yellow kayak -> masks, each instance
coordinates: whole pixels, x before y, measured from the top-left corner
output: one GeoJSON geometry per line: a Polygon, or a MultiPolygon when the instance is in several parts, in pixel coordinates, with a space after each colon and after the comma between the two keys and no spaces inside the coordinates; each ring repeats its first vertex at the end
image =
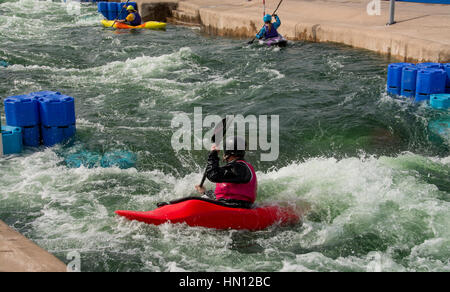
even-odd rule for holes
{"type": "Polygon", "coordinates": [[[115,22],[111,20],[102,20],[101,23],[102,23],[104,27],[112,27],[114,23],[114,28],[119,29],[153,29],[158,30],[165,29],[167,24],[163,22],[151,21],[146,22],[138,26],[131,26],[127,24],[119,22],[115,22]]]}

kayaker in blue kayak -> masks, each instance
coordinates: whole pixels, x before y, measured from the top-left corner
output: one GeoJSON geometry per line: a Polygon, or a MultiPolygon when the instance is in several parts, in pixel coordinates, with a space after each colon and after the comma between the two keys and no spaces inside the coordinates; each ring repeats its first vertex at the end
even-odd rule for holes
{"type": "Polygon", "coordinates": [[[276,37],[280,36],[277,30],[281,24],[281,22],[279,18],[276,14],[272,15],[274,16],[276,21],[272,24],[272,17],[270,14],[266,14],[265,16],[264,14],[263,20],[265,24],[264,25],[261,29],[256,35],[257,40],[258,39],[267,39],[276,37]]]}
{"type": "Polygon", "coordinates": [[[253,166],[244,159],[245,155],[246,144],[245,139],[238,137],[229,137],[224,145],[226,145],[223,157],[223,161],[228,163],[224,166],[220,167],[217,146],[213,144],[208,160],[208,164],[206,170],[206,177],[212,182],[216,183],[216,188],[213,194],[212,190],[207,193],[205,188],[198,185],[194,186],[198,192],[218,201],[233,205],[237,207],[246,208],[250,208],[256,199],[257,191],[257,178],[253,166]]]}
{"type": "Polygon", "coordinates": [[[131,4],[126,9],[128,12],[129,13],[125,20],[117,20],[117,22],[119,22],[127,24],[131,26],[137,26],[141,25],[141,17],[140,15],[131,4]]]}

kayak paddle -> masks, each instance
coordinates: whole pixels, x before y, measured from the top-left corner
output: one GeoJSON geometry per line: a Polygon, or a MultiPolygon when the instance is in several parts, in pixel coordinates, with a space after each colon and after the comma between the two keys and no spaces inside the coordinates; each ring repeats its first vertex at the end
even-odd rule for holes
{"type": "MultiPolygon", "coordinates": [[[[222,141],[219,139],[216,140],[216,135],[222,131],[222,137],[219,137],[223,139],[226,133],[229,124],[227,124],[227,118],[224,118],[216,127],[214,130],[214,134],[211,138],[211,142],[217,145],[222,141]]],[[[157,207],[161,207],[167,205],[180,202],[186,199],[182,198],[182,199],[166,202],[159,202],[157,203],[157,207]]],[[[199,186],[202,188],[207,176],[206,168],[205,169],[201,182],[199,186]]]]}
{"type": "Polygon", "coordinates": [[[120,11],[118,15],[114,21],[111,27],[114,28],[114,26],[121,14],[125,6],[126,7],[127,7],[129,0],[126,0],[128,1],[124,4],[126,5],[123,5],[121,10],[120,11]]]}
{"type": "MultiPolygon", "coordinates": [[[[222,136],[218,138],[224,138],[228,127],[231,122],[227,123],[227,118],[223,118],[221,123],[216,126],[213,136],[211,138],[211,142],[217,145],[221,143],[221,141],[220,139],[216,140],[216,134],[220,133],[221,130],[222,132],[222,136]]],[[[201,182],[199,186],[202,187],[206,179],[207,174],[206,169],[205,169],[201,182]]]]}

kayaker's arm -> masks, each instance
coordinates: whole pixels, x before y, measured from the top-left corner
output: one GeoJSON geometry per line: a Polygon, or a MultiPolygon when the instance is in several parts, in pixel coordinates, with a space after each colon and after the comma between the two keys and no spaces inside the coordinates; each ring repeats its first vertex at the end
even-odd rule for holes
{"type": "Polygon", "coordinates": [[[272,22],[272,26],[276,29],[278,29],[278,28],[281,24],[280,17],[279,19],[278,15],[274,15],[276,21],[273,23],[272,22]]]}
{"type": "Polygon", "coordinates": [[[263,26],[260,31],[256,34],[256,38],[259,39],[260,39],[264,36],[266,28],[265,30],[265,26],[263,26]]]}
{"type": "Polygon", "coordinates": [[[207,177],[211,182],[218,183],[222,182],[235,183],[248,183],[251,179],[252,174],[248,167],[244,163],[234,162],[229,163],[221,168],[219,165],[219,159],[217,151],[212,151],[209,156],[208,160],[208,164],[206,169],[207,177]]]}

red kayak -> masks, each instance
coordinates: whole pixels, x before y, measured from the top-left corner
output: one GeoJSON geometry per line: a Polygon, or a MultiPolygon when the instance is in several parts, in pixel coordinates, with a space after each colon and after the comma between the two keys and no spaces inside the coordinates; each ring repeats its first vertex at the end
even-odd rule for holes
{"type": "Polygon", "coordinates": [[[115,213],[128,219],[140,221],[150,224],[159,225],[167,222],[174,223],[185,223],[190,226],[199,226],[218,229],[234,229],[261,230],[275,224],[284,225],[294,224],[300,222],[300,217],[293,207],[283,207],[275,205],[268,205],[249,209],[230,207],[216,201],[197,197],[190,197],[177,203],[165,205],[152,211],[141,212],[137,211],[117,210],[115,213]]]}

